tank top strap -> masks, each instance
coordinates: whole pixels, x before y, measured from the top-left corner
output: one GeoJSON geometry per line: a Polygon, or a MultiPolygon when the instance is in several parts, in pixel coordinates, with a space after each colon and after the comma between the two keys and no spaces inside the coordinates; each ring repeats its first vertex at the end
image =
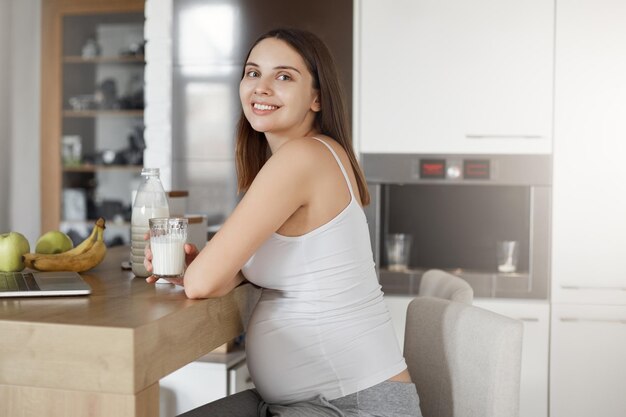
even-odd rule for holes
{"type": "Polygon", "coordinates": [[[330,151],[334,157],[339,166],[347,184],[352,199],[354,199],[354,194],[351,182],[347,173],[340,159],[334,149],[327,143],[323,140],[319,138],[315,137],[311,137],[317,140],[326,146],[330,151]]]}

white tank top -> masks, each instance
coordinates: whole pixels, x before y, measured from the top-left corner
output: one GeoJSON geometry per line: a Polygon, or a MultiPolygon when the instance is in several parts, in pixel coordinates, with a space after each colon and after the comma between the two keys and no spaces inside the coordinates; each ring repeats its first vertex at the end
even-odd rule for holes
{"type": "Polygon", "coordinates": [[[348,175],[332,147],[316,137],[332,152],[349,187],[351,202],[331,221],[301,236],[289,237],[274,233],[247,262],[242,271],[248,280],[263,288],[261,297],[250,318],[246,338],[247,363],[254,383],[260,395],[269,403],[290,403],[312,399],[320,395],[331,400],[371,387],[403,371],[406,367],[375,271],[366,218],[354,195],[348,175]]]}

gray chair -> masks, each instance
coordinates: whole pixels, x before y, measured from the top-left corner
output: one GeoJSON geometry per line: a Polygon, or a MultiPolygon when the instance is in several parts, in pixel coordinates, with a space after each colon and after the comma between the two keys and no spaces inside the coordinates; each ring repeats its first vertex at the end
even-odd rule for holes
{"type": "Polygon", "coordinates": [[[408,306],[404,346],[404,353],[410,373],[419,394],[421,411],[424,417],[517,417],[519,413],[521,354],[523,326],[520,322],[474,306],[430,297],[416,297],[408,306]]]}
{"type": "Polygon", "coordinates": [[[473,291],[470,285],[464,280],[454,275],[438,269],[432,269],[423,273],[420,283],[419,291],[418,295],[439,298],[465,303],[471,305],[473,300],[473,291]]]}

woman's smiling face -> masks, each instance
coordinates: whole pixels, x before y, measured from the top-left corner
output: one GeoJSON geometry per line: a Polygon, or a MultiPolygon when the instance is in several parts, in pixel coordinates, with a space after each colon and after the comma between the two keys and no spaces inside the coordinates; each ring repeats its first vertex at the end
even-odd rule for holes
{"type": "Polygon", "coordinates": [[[304,136],[314,127],[315,113],[320,110],[318,92],[313,86],[313,80],[304,60],[295,50],[284,41],[274,38],[267,38],[258,43],[252,50],[245,65],[244,75],[240,83],[240,97],[244,114],[254,130],[261,132],[283,136],[291,138],[304,136]]]}

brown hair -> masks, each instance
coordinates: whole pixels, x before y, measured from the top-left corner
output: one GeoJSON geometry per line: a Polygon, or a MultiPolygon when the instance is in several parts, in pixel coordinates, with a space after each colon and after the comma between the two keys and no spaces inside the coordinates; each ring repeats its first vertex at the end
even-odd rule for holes
{"type": "MultiPolygon", "coordinates": [[[[321,110],[316,113],[315,120],[316,127],[321,133],[334,139],[344,148],[355,174],[362,204],[367,205],[371,201],[365,178],[353,150],[346,105],[335,64],[331,54],[327,47],[317,36],[310,32],[297,29],[276,29],[268,32],[257,39],[250,49],[246,57],[245,64],[253,48],[264,39],[271,38],[283,40],[302,56],[313,79],[314,87],[319,93],[321,110]]],[[[263,133],[255,131],[250,124],[242,111],[238,124],[236,142],[236,164],[238,176],[238,190],[243,191],[247,190],[258,173],[269,157],[269,148],[263,133]]]]}

